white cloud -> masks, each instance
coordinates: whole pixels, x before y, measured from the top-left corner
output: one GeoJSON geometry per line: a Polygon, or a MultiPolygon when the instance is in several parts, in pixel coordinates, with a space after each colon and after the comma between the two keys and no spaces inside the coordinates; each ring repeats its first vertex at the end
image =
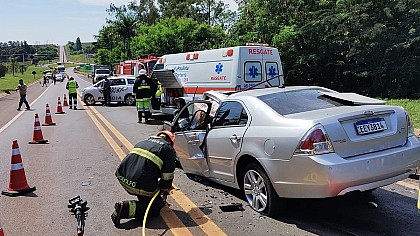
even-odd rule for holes
{"type": "Polygon", "coordinates": [[[107,6],[111,5],[109,4],[112,3],[113,3],[118,6],[125,4],[126,5],[131,1],[129,0],[79,0],[80,3],[87,5],[107,6]]]}

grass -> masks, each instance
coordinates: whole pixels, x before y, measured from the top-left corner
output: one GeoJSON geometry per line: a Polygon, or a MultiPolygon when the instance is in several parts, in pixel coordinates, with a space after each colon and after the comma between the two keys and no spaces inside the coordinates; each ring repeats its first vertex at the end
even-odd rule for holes
{"type": "Polygon", "coordinates": [[[420,127],[420,100],[400,99],[383,99],[386,101],[387,105],[394,105],[403,107],[405,110],[409,112],[410,116],[415,128],[419,129],[420,127]]]}
{"type": "Polygon", "coordinates": [[[77,54],[73,55],[67,54],[67,61],[79,63],[89,63],[93,60],[89,58],[86,58],[84,54],[77,54]]]}
{"type": "Polygon", "coordinates": [[[25,71],[23,75],[20,73],[15,73],[14,77],[11,73],[7,73],[5,77],[0,78],[0,92],[6,91],[9,90],[13,90],[17,87],[19,79],[23,79],[25,84],[29,84],[42,77],[43,73],[42,72],[48,68],[45,67],[29,66],[26,72],[25,71]],[[32,76],[32,71],[36,71],[35,78],[33,74],[32,76]]]}

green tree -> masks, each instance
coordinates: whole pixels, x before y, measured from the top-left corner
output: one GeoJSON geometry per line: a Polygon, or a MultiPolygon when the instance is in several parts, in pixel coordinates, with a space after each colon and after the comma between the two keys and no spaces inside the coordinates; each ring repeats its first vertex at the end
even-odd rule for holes
{"type": "Polygon", "coordinates": [[[82,50],[82,46],[81,41],[79,37],[77,37],[75,45],[75,50],[77,51],[81,51],[82,50]]]}
{"type": "Polygon", "coordinates": [[[5,76],[7,72],[7,68],[4,64],[0,63],[0,78],[5,76]]]}
{"type": "Polygon", "coordinates": [[[18,66],[17,58],[15,57],[10,57],[9,62],[9,71],[11,71],[13,76],[15,75],[15,72],[18,66]]]}

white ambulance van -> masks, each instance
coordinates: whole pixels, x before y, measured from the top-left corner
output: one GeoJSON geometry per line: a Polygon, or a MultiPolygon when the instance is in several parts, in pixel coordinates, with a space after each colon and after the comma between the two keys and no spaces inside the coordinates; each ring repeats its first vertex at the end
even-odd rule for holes
{"type": "Polygon", "coordinates": [[[241,46],[192,52],[165,55],[160,58],[155,66],[152,77],[155,77],[162,85],[164,92],[161,98],[160,107],[154,103],[153,108],[153,112],[160,112],[172,115],[176,108],[175,98],[179,97],[194,96],[199,97],[206,91],[212,90],[233,91],[239,91],[250,88],[282,86],[284,82],[282,66],[278,50],[276,48],[259,45],[253,46],[241,46]]]}

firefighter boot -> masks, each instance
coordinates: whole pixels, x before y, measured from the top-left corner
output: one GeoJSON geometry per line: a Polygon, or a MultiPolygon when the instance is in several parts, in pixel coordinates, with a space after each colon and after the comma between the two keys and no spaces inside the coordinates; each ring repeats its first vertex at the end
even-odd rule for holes
{"type": "Polygon", "coordinates": [[[115,226],[115,227],[119,227],[121,218],[122,219],[127,219],[129,215],[129,201],[122,201],[124,202],[119,202],[115,203],[114,208],[115,209],[111,216],[111,218],[115,226]]]}
{"type": "Polygon", "coordinates": [[[142,123],[142,112],[140,111],[138,111],[138,123],[142,123]]]}
{"type": "Polygon", "coordinates": [[[149,123],[149,119],[151,116],[151,112],[149,111],[145,111],[145,122],[146,124],[149,123]]]}

